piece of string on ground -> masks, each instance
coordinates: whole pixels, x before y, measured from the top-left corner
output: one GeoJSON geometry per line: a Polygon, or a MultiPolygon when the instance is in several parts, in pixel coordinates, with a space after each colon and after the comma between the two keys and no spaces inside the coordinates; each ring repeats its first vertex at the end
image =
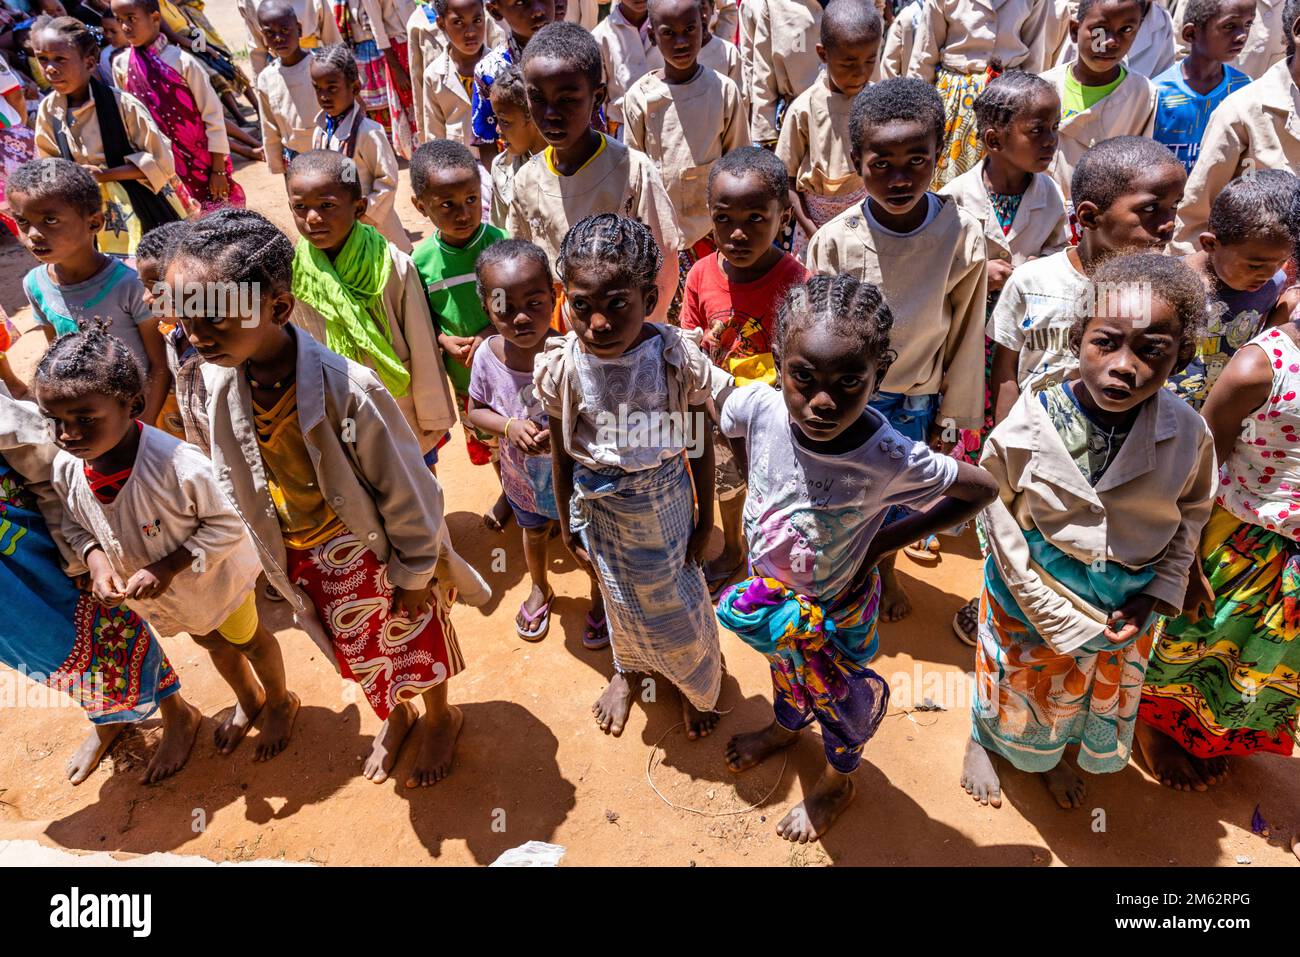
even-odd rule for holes
{"type": "MultiPolygon", "coordinates": [[[[656,765],[656,759],[659,754],[661,742],[671,733],[680,727],[685,727],[685,722],[680,722],[667,729],[653,745],[647,759],[646,780],[656,795],[669,807],[706,817],[716,817],[733,816],[748,813],[759,808],[773,795],[783,779],[788,762],[789,750],[785,752],[779,774],[771,789],[758,801],[743,808],[725,811],[712,812],[675,803],[664,796],[653,781],[652,772],[656,765]]],[[[723,715],[729,712],[718,712],[723,715]]]]}

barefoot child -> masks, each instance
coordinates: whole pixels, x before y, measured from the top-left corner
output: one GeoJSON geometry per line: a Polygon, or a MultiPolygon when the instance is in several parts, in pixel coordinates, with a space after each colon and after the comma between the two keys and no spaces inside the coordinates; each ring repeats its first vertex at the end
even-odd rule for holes
{"type": "Polygon", "coordinates": [[[294,607],[300,622],[331,648],[343,676],[356,681],[383,723],[362,773],[373,782],[385,781],[409,732],[419,726],[418,747],[407,787],[434,784],[449,772],[464,716],[447,702],[447,680],[464,668],[444,597],[434,576],[440,554],[450,552],[442,519],[442,488],[423,462],[420,447],[388,390],[370,370],[335,354],[289,323],[296,306],[292,291],[293,246],[275,226],[254,212],[223,209],[197,222],[182,240],[168,269],[172,287],[211,282],[258,283],[257,314],[230,321],[185,313],[181,318],[191,342],[204,358],[213,463],[221,486],[250,529],[268,580],[294,607]],[[423,698],[426,712],[420,717],[413,701],[423,698]]]}
{"type": "Polygon", "coordinates": [[[1069,337],[1080,368],[1032,381],[985,443],[980,463],[998,479],[1000,497],[982,513],[989,549],[980,608],[972,734],[962,771],[962,786],[978,802],[1000,807],[1002,791],[993,756],[999,755],[1021,771],[1040,774],[1061,808],[1082,807],[1085,785],[1063,752],[1077,744],[1079,768],[1094,774],[1121,771],[1129,760],[1140,689],[1159,616],[1180,610],[1197,540],[1209,513],[1216,483],[1213,440],[1203,419],[1163,387],[1168,375],[1191,359],[1205,311],[1204,285],[1188,266],[1169,257],[1146,253],[1110,259],[1093,276],[1097,291],[1094,308],[1076,318],[1069,337]]]}
{"type": "Polygon", "coordinates": [[[62,506],[49,484],[56,447],[51,443],[48,422],[33,403],[14,401],[0,383],[0,507],[8,524],[0,554],[0,583],[8,607],[0,631],[0,662],[33,679],[68,693],[85,711],[93,730],[64,766],[71,784],[80,784],[92,773],[121,731],[161,710],[163,737],[144,771],[143,783],[154,783],[179,770],[187,759],[201,719],[200,711],[180,696],[180,682],[155,634],[138,614],[124,605],[105,605],[78,585],[85,580],[85,565],[62,536],[62,506]]]}
{"type": "Polygon", "coordinates": [[[821,66],[816,50],[824,5],[818,0],[745,0],[740,9],[740,50],[746,92],[750,105],[750,133],[753,144],[771,147],[777,142],[785,110],[798,95],[816,82],[821,66]]]}
{"type": "Polygon", "coordinates": [[[311,80],[311,58],[301,45],[302,36],[300,23],[289,0],[262,0],[256,14],[267,46],[276,58],[259,73],[255,83],[266,162],[271,173],[282,175],[296,154],[311,150],[316,116],[319,110],[311,80]]]}
{"type": "Polygon", "coordinates": [[[697,346],[678,329],[646,321],[654,313],[661,254],[647,225],[608,212],[581,220],[567,235],[560,253],[560,278],[564,282],[572,331],[548,343],[536,366],[534,382],[549,420],[555,491],[562,538],[579,565],[600,578],[616,673],[592,709],[603,732],[621,735],[642,673],[658,673],[679,690],[688,739],[707,735],[716,724],[722,667],[717,628],[700,563],[712,529],[713,453],[705,403],[710,394],[711,365],[697,346]]]}
{"type": "Polygon", "coordinates": [[[254,759],[261,761],[276,755],[287,745],[299,704],[298,697],[286,689],[283,658],[277,640],[258,619],[255,586],[261,568],[242,522],[218,487],[210,462],[199,450],[135,419],[143,405],[141,370],[129,350],[109,333],[97,330],[66,335],[49,349],[36,371],[33,389],[43,414],[52,422],[60,453],[53,463],[52,484],[64,507],[62,534],[88,568],[94,596],[106,605],[127,604],[163,636],[186,632],[208,651],[214,666],[236,695],[237,705],[215,731],[214,742],[221,754],[230,754],[260,715],[263,719],[254,759]]]}
{"type": "Polygon", "coordinates": [[[744,520],[753,575],[726,591],[717,608],[720,622],[770,658],[775,718],[765,729],[732,737],[726,753],[730,770],[745,771],[796,740],[800,731],[816,721],[822,733],[827,765],[816,785],[777,824],[778,835],[798,844],[820,838],[855,795],[852,775],[887,709],[889,685],[868,666],[878,648],[877,621],[880,599],[879,558],[908,542],[965,521],[996,496],[996,485],[983,470],[939,453],[897,432],[868,402],[891,359],[889,309],[876,287],[844,275],[816,277],[788,292],[778,315],[774,344],[781,391],[757,383],[731,392],[722,406],[722,432],[745,441],[754,467],[744,520]],[[898,506],[929,507],[882,528],[888,510],[898,506]]]}
{"type": "MultiPolygon", "coordinates": [[[[881,379],[871,405],[910,440],[940,444],[946,452],[954,446],[960,429],[978,429],[983,419],[984,395],[983,331],[987,294],[986,255],[982,224],[950,199],[927,191],[944,133],[943,103],[934,88],[918,78],[895,78],[870,86],[855,99],[850,119],[851,156],[865,181],[867,200],[846,210],[817,231],[808,248],[807,265],[813,274],[847,274],[878,285],[890,306],[896,326],[897,357],[881,379]],[[921,262],[941,271],[941,278],[917,268],[921,262]]],[[[894,573],[894,555],[887,556],[880,564],[883,591],[881,612],[887,622],[910,614],[911,603],[894,573]]]]}
{"type": "Polygon", "coordinates": [[[591,35],[598,44],[603,64],[607,98],[605,104],[608,130],[611,135],[623,140],[624,113],[623,99],[632,87],[648,70],[647,56],[653,45],[651,35],[653,27],[648,15],[649,0],[615,0],[607,17],[591,30],[591,35]]]}
{"type": "Polygon", "coordinates": [[[518,67],[510,66],[502,71],[491,86],[490,97],[495,116],[497,135],[504,148],[493,158],[490,169],[492,192],[489,222],[504,231],[513,194],[514,178],[520,168],[533,156],[542,152],[548,145],[530,117],[523,77],[518,67]]]}

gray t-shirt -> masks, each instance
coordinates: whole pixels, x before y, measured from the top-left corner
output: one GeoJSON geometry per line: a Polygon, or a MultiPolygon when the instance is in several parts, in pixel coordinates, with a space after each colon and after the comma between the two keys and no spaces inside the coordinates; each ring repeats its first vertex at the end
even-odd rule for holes
{"type": "Polygon", "coordinates": [[[108,321],[108,332],[120,339],[137,356],[147,374],[150,364],[138,327],[155,318],[143,298],[144,288],[136,272],[117,259],[110,259],[109,263],[88,280],[70,285],[56,285],[50,277],[48,267],[41,263],[24,277],[23,286],[37,324],[53,327],[57,336],[92,328],[100,321],[108,321]]]}

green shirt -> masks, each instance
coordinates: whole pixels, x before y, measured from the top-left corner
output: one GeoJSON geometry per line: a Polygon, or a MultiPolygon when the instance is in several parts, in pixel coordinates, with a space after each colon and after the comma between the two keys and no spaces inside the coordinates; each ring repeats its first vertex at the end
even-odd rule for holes
{"type": "Polygon", "coordinates": [[[1090,108],[1114,91],[1122,83],[1126,76],[1126,70],[1121,67],[1117,78],[1109,84],[1098,86],[1085,86],[1076,79],[1071,68],[1065,69],[1065,94],[1062,101],[1062,119],[1067,119],[1090,108]]]}
{"type": "MultiPolygon", "coordinates": [[[[487,247],[507,237],[503,230],[484,222],[467,245],[460,248],[448,245],[436,234],[424,240],[413,249],[412,258],[424,284],[437,332],[463,337],[473,337],[489,325],[489,320],[478,297],[475,281],[475,264],[479,254],[487,247]]],[[[469,391],[470,370],[445,354],[444,363],[457,395],[465,395],[469,391]]]]}

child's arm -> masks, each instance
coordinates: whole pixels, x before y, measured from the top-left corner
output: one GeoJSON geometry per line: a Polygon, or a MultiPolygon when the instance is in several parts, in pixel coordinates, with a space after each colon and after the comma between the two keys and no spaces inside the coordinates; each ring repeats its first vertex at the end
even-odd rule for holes
{"type": "Polygon", "coordinates": [[[1019,354],[1024,345],[1024,332],[1021,325],[1027,309],[1022,284],[1015,278],[1014,273],[1006,284],[998,300],[986,330],[988,338],[993,341],[994,349],[989,387],[992,398],[995,424],[1003,421],[1019,397],[1019,354]]]}
{"type": "Polygon", "coordinates": [[[399,172],[397,158],[382,129],[376,127],[367,133],[357,147],[357,161],[359,165],[364,164],[373,177],[367,197],[366,213],[361,217],[362,221],[383,231],[393,212],[397,193],[399,172]]]}
{"type": "Polygon", "coordinates": [[[700,454],[689,462],[697,506],[697,517],[695,527],[686,548],[686,562],[702,563],[713,529],[715,482],[715,458],[708,406],[703,404],[689,406],[687,429],[694,433],[700,454]]]}
{"type": "Polygon", "coordinates": [[[992,399],[995,426],[1005,418],[1020,396],[1018,380],[1019,353],[996,343],[993,347],[993,353],[989,387],[992,399]]]}
{"type": "Polygon", "coordinates": [[[14,372],[5,354],[0,352],[0,378],[12,398],[20,400],[26,398],[28,391],[28,387],[14,372]]]}
{"type": "Polygon", "coordinates": [[[149,361],[145,389],[146,404],[141,417],[146,424],[151,425],[155,424],[165,402],[171,381],[171,375],[166,353],[167,345],[158,327],[158,319],[148,319],[137,325],[149,361]]]}
{"type": "Polygon", "coordinates": [[[262,132],[264,158],[270,172],[276,175],[284,174],[286,170],[283,153],[283,142],[277,120],[272,110],[270,99],[264,91],[260,83],[255,83],[255,94],[259,107],[260,124],[262,132]]]}
{"type": "Polygon", "coordinates": [[[747,61],[751,116],[750,121],[751,140],[756,145],[771,148],[779,138],[776,117],[776,106],[781,97],[777,82],[772,44],[770,15],[763,3],[753,3],[756,10],[752,20],[752,33],[750,37],[750,56],[747,61]]]}
{"type": "Polygon", "coordinates": [[[420,91],[420,103],[417,114],[420,118],[420,133],[424,137],[423,142],[446,138],[446,125],[445,116],[437,101],[432,73],[426,71],[421,82],[414,84],[420,91]]]}
{"type": "Polygon", "coordinates": [[[539,455],[549,452],[550,430],[544,429],[531,419],[507,417],[486,406],[479,404],[471,395],[468,399],[468,419],[471,425],[480,430],[504,438],[526,455],[539,455]]]}
{"type": "Polygon", "coordinates": [[[559,416],[552,416],[549,421],[550,443],[552,454],[553,488],[556,501],[562,540],[580,568],[593,577],[595,573],[589,554],[572,533],[570,521],[570,505],[573,493],[573,478],[574,462],[564,445],[563,427],[559,416]]]}
{"type": "Polygon", "coordinates": [[[906,76],[921,78],[929,83],[934,83],[947,33],[947,16],[939,0],[923,0],[910,59],[906,68],[906,76]]]}
{"type": "Polygon", "coordinates": [[[1212,202],[1229,182],[1247,168],[1245,140],[1234,115],[1223,109],[1216,109],[1211,115],[1196,163],[1188,179],[1182,202],[1179,208],[1175,238],[1176,250],[1183,253],[1191,253],[1199,250],[1198,237],[1207,227],[1212,202]]]}
{"type": "Polygon", "coordinates": [[[414,263],[404,254],[396,253],[392,267],[403,277],[402,298],[397,309],[388,308],[389,319],[396,324],[406,342],[409,356],[410,389],[417,423],[426,433],[441,433],[455,423],[455,412],[442,355],[435,338],[433,319],[424,287],[414,263]]]}
{"type": "Polygon", "coordinates": [[[148,111],[139,101],[127,94],[123,94],[117,99],[131,146],[137,151],[126,156],[127,162],[138,169],[151,190],[157,193],[165,187],[175,175],[173,154],[169,143],[159,130],[148,111]]]}
{"type": "Polygon", "coordinates": [[[1300,305],[1300,287],[1293,286],[1283,291],[1278,301],[1268,315],[1262,328],[1273,328],[1283,325],[1290,319],[1291,315],[1300,305]]]}
{"type": "Polygon", "coordinates": [[[632,87],[625,95],[621,104],[622,108],[624,126],[622,133],[625,145],[643,153],[647,152],[645,144],[646,136],[644,106],[635,82],[632,87]]]}

